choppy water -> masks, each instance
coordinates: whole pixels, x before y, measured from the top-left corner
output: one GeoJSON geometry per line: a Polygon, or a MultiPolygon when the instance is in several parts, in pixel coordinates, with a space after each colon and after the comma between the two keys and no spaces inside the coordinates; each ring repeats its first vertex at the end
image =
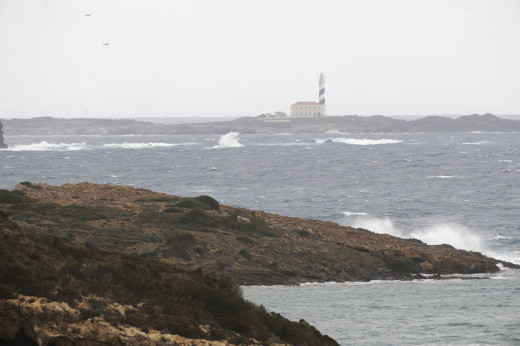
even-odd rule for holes
{"type": "MultiPolygon", "coordinates": [[[[133,186],[184,196],[209,194],[223,203],[286,215],[328,220],[405,237],[415,237],[432,244],[449,243],[457,247],[482,252],[500,259],[520,263],[520,134],[476,133],[452,134],[343,134],[333,131],[322,135],[293,135],[159,136],[5,137],[11,149],[0,151],[0,188],[12,189],[20,181],[42,182],[55,185],[85,181],[133,186]]],[[[343,343],[432,344],[456,343],[511,344],[520,343],[518,332],[511,325],[520,325],[519,294],[519,277],[516,270],[484,280],[454,280],[437,282],[311,285],[299,287],[265,287],[245,288],[246,297],[295,319],[304,318],[343,343]]]]}

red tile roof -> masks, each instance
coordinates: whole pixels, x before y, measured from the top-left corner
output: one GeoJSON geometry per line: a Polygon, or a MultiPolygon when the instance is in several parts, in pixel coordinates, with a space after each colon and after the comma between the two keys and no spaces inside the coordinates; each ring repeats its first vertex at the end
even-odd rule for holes
{"type": "Polygon", "coordinates": [[[319,103],[318,102],[308,101],[301,101],[294,104],[295,105],[319,105],[319,103]]]}

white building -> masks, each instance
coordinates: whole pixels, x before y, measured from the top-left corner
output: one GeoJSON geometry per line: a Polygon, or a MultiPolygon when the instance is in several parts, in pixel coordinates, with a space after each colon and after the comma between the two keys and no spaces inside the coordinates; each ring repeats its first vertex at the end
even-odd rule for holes
{"type": "Polygon", "coordinates": [[[317,117],[326,116],[325,93],[325,81],[323,73],[321,72],[319,82],[319,102],[309,101],[301,101],[291,105],[291,117],[317,117]]]}
{"type": "Polygon", "coordinates": [[[301,101],[291,105],[291,117],[317,117],[326,115],[326,105],[311,101],[301,101]]]}

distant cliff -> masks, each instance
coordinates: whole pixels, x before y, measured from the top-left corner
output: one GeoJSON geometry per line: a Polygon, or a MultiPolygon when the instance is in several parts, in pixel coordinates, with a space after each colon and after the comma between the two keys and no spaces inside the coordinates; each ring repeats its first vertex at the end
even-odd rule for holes
{"type": "Polygon", "coordinates": [[[307,117],[274,119],[268,119],[256,117],[246,117],[228,121],[185,124],[155,124],[150,122],[122,119],[62,119],[47,117],[24,119],[2,120],[10,135],[128,135],[132,134],[151,135],[202,134],[223,134],[234,131],[244,134],[305,133],[322,133],[333,130],[349,133],[408,133],[431,132],[520,132],[520,121],[501,118],[491,114],[479,115],[460,116],[456,119],[438,116],[430,116],[415,120],[404,120],[381,116],[332,116],[320,118],[307,117]]]}

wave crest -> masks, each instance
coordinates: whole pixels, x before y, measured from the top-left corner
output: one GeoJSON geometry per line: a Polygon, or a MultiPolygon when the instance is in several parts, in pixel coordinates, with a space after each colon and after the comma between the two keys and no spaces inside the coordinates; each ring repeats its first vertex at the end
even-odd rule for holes
{"type": "Polygon", "coordinates": [[[222,135],[221,136],[217,145],[211,148],[229,148],[244,147],[242,146],[244,145],[239,142],[239,133],[237,132],[229,132],[229,133],[222,135]]]}
{"type": "Polygon", "coordinates": [[[90,148],[85,142],[77,143],[50,143],[46,141],[40,141],[42,142],[23,145],[17,145],[9,148],[6,150],[15,151],[47,151],[51,150],[58,151],[71,151],[86,150],[90,148]]]}

